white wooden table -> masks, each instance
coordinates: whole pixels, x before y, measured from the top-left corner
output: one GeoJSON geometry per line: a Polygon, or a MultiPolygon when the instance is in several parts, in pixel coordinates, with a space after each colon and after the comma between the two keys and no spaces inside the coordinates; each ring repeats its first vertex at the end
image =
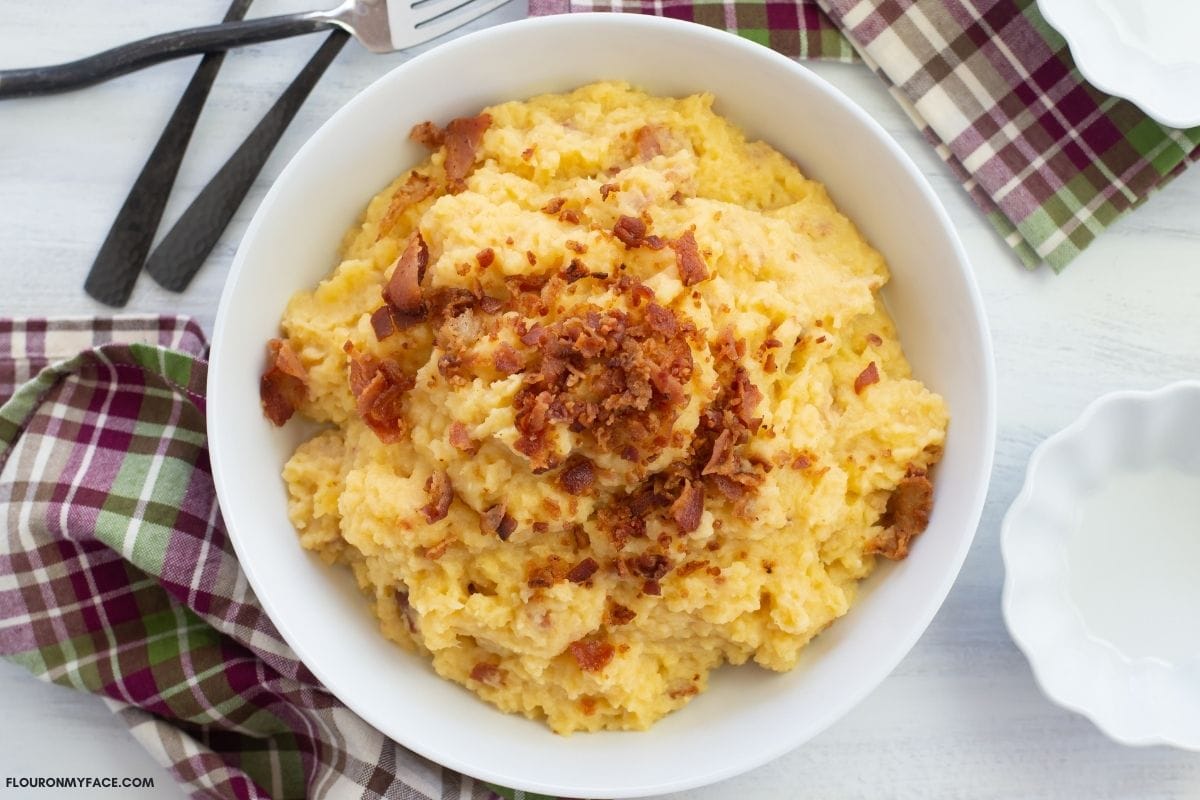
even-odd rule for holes
{"type": "MultiPolygon", "coordinates": [[[[1029,668],[1006,634],[999,607],[1003,571],[997,538],[1003,513],[1019,489],[1030,451],[1100,394],[1120,388],[1150,388],[1200,373],[1200,169],[1191,170],[1133,215],[1120,221],[1060,276],[1023,270],[873,76],[862,66],[816,64],[812,67],[868,110],[913,157],[955,219],[981,285],[994,336],[999,379],[999,439],[991,490],[973,549],[947,603],[917,646],[883,685],[843,720],[808,744],[760,770],[686,796],[700,798],[1200,798],[1200,756],[1164,748],[1131,749],[1112,743],[1083,718],[1050,704],[1035,686],[1029,668]]],[[[195,66],[193,60],[164,65],[83,92],[0,104],[0,315],[106,313],[80,289],[94,252],[195,66]]],[[[95,698],[39,682],[15,666],[0,661],[0,788],[5,777],[44,775],[155,776],[155,789],[129,790],[130,798],[179,798],[182,793],[95,698]]],[[[61,0],[54,4],[0,0],[0,68],[61,61],[146,34],[220,19],[225,0],[166,3],[149,0],[61,0]]],[[[144,277],[128,310],[191,314],[211,331],[218,296],[237,242],[264,192],[299,145],[347,99],[407,56],[372,56],[351,43],[304,107],[194,285],[183,295],[169,294],[144,277]]],[[[229,56],[193,141],[165,218],[170,222],[249,130],[317,44],[310,38],[247,48],[229,56]]],[[[296,0],[258,0],[254,15],[304,9],[296,0]]],[[[487,20],[511,20],[526,13],[521,0],[487,20]]],[[[25,797],[53,798],[52,790],[29,790],[25,797]]]]}

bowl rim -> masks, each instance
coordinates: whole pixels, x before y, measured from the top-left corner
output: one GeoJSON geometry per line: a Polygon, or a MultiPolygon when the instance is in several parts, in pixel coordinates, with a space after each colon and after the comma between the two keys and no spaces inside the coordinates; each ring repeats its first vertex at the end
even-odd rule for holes
{"type": "MultiPolygon", "coordinates": [[[[1098,420],[1106,411],[1120,407],[1152,407],[1181,395],[1193,395],[1200,404],[1200,379],[1183,379],[1152,390],[1116,390],[1093,399],[1076,418],[1038,445],[1029,459],[1022,488],[1009,506],[1001,525],[1000,538],[1002,559],[1005,569],[1001,600],[1002,614],[1010,636],[1029,663],[1037,687],[1055,704],[1085,717],[1109,738],[1124,745],[1138,747],[1164,745],[1200,752],[1200,725],[1190,737],[1162,732],[1160,723],[1155,731],[1133,731],[1128,710],[1146,711],[1129,690],[1122,693],[1119,686],[1105,684],[1106,698],[1118,702],[1106,703],[1097,699],[1097,690],[1083,681],[1067,683],[1051,674],[1052,666],[1082,654],[1088,658],[1090,664],[1101,663],[1126,676],[1137,676],[1143,680],[1153,680],[1155,676],[1178,671],[1181,667],[1154,656],[1130,656],[1114,643],[1091,633],[1070,597],[1063,599],[1060,609],[1073,621],[1070,631],[1058,630],[1054,647],[1041,647],[1034,629],[1016,608],[1021,594],[1034,588],[1038,578],[1024,574],[1015,553],[1022,547],[1023,524],[1024,516],[1037,507],[1040,476],[1048,469],[1043,462],[1059,448],[1069,448],[1074,441],[1098,432],[1103,436],[1113,427],[1098,420]]],[[[1062,576],[1041,576],[1041,585],[1062,576]]]]}
{"type": "MultiPolygon", "coordinates": [[[[601,786],[567,787],[524,776],[479,768],[459,753],[428,748],[417,735],[396,736],[370,706],[349,703],[334,691],[331,676],[316,653],[295,644],[299,639],[278,611],[252,561],[245,558],[245,549],[231,522],[227,522],[231,540],[249,582],[279,633],[318,680],[354,713],[408,749],[443,766],[503,786],[551,795],[631,797],[694,789],[747,772],[793,750],[846,715],[889,676],[925,632],[956,581],[978,529],[993,467],[996,436],[996,386],[994,348],[981,293],[955,226],[929,182],[895,140],[855,101],[806,67],[762,45],[728,32],[690,22],[649,15],[609,13],[589,13],[527,18],[475,31],[444,43],[397,66],[362,89],[319,127],[292,157],[261,202],[243,236],[226,279],[216,317],[211,352],[217,358],[223,349],[232,300],[247,264],[246,242],[255,238],[289,173],[305,160],[317,140],[349,110],[367,102],[400,72],[450,51],[476,47],[517,28],[561,29],[564,35],[584,31],[595,25],[655,29],[664,35],[689,37],[701,45],[709,43],[736,49],[787,70],[851,116],[902,171],[925,201],[945,238],[961,276],[972,320],[982,347],[982,385],[979,392],[983,443],[978,458],[981,478],[975,482],[964,519],[965,530],[947,556],[940,584],[930,585],[909,619],[908,633],[884,653],[854,691],[844,692],[820,716],[814,716],[802,735],[780,736],[753,755],[720,765],[696,765],[696,771],[671,779],[615,790],[601,786]]],[[[233,496],[237,489],[226,482],[218,466],[228,445],[210,430],[214,481],[219,501],[233,496]]],[[[209,369],[208,388],[209,402],[226,394],[219,369],[209,369]]]]}

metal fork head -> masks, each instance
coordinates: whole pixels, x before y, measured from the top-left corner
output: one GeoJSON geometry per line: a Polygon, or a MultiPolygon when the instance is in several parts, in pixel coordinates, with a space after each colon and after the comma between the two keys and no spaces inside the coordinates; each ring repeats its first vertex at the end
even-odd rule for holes
{"type": "Polygon", "coordinates": [[[409,48],[425,43],[456,29],[505,4],[511,0],[346,0],[332,10],[314,14],[340,26],[358,39],[370,52],[383,53],[409,48]]]}

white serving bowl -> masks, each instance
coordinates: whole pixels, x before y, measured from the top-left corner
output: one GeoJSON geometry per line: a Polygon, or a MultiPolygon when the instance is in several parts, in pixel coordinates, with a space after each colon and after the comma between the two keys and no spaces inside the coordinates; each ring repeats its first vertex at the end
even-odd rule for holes
{"type": "Polygon", "coordinates": [[[1200,583],[1195,578],[1200,549],[1200,381],[1186,381],[1152,392],[1117,392],[1098,399],[1075,422],[1043,443],[1031,457],[1025,484],[1006,516],[1002,531],[1002,550],[1006,571],[1002,608],[1011,636],[1030,661],[1037,682],[1052,701],[1085,715],[1114,740],[1131,745],[1167,744],[1200,751],[1200,634],[1194,612],[1200,601],[1200,583]]]}
{"type": "Polygon", "coordinates": [[[994,371],[989,334],[978,291],[952,224],[923,177],[885,132],[852,102],[801,66],[757,44],[698,25],[637,15],[601,14],[530,19],[464,36],[413,59],[374,83],[331,118],[296,155],[265,198],[240,245],[221,303],[213,342],[208,405],[213,467],[222,510],[240,560],[261,602],[289,644],[330,690],[366,720],[411,749],[448,767],[511,787],[566,796],[634,797],[701,786],[753,768],[792,749],[836,721],[884,679],[920,637],[951,587],[974,535],[989,479],[994,441],[994,371]],[[720,670],[707,693],[644,733],[555,735],[540,723],[501,713],[385,640],[347,573],[327,567],[300,547],[286,516],[286,493],[278,473],[305,431],[294,423],[278,431],[263,419],[257,394],[265,341],[276,335],[284,304],[295,291],[312,286],[333,268],[343,232],[359,217],[368,199],[424,155],[406,136],[413,123],[474,113],[487,104],[575,87],[599,79],[625,79],[655,94],[714,93],[717,111],[795,159],[807,174],[825,183],[840,208],[888,258],[895,276],[885,293],[916,374],[948,400],[953,419],[936,483],[936,510],[907,561],[883,567],[867,582],[856,606],[811,645],[797,670],[781,676],[750,667],[720,670]]]}

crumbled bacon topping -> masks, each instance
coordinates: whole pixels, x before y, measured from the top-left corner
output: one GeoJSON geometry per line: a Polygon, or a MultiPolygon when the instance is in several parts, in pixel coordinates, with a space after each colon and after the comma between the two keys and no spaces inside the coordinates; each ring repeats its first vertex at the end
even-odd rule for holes
{"type": "Polygon", "coordinates": [[[586,582],[596,573],[599,568],[598,564],[594,558],[587,557],[571,568],[566,577],[570,582],[578,584],[586,582]]]}
{"type": "Polygon", "coordinates": [[[667,338],[674,337],[678,332],[678,320],[674,313],[652,301],[647,308],[647,319],[649,324],[654,331],[667,338]]]}
{"type": "Polygon", "coordinates": [[[649,580],[658,580],[665,576],[670,570],[670,560],[665,554],[646,552],[631,558],[631,570],[649,580]]]}
{"type": "Polygon", "coordinates": [[[563,279],[569,284],[588,276],[589,272],[585,265],[577,258],[573,258],[562,272],[563,279]]]}
{"type": "MultiPolygon", "coordinates": [[[[552,450],[551,433],[555,424],[564,424],[575,433],[589,433],[601,451],[622,454],[632,447],[633,460],[668,445],[671,426],[688,399],[684,387],[691,378],[693,362],[686,335],[666,336],[649,324],[643,311],[602,310],[586,304],[548,325],[535,324],[520,335],[522,343],[537,351],[513,403],[519,437],[514,448],[528,457],[535,472],[557,467],[558,457],[552,450]]],[[[679,332],[690,335],[695,330],[676,322],[679,332]]]]}
{"type": "Polygon", "coordinates": [[[422,508],[422,513],[428,523],[432,524],[446,517],[454,495],[452,483],[446,471],[442,470],[430,475],[425,484],[425,490],[430,502],[422,508]]]}
{"type": "Polygon", "coordinates": [[[449,427],[449,442],[455,449],[472,455],[478,450],[478,446],[471,438],[466,425],[458,421],[453,421],[449,427]]]}
{"type": "Polygon", "coordinates": [[[730,406],[740,422],[752,432],[756,430],[761,423],[761,418],[752,416],[762,398],[762,393],[750,380],[749,374],[743,367],[738,366],[735,371],[731,392],[730,406]]]}
{"type": "Polygon", "coordinates": [[[406,210],[432,195],[436,189],[434,181],[428,176],[423,174],[414,172],[408,178],[405,183],[394,192],[387,208],[378,225],[377,240],[389,234],[406,210]]]}
{"type": "Polygon", "coordinates": [[[623,605],[610,600],[605,612],[604,619],[604,624],[611,626],[617,626],[627,624],[633,620],[636,616],[636,612],[623,605]]]}
{"type": "Polygon", "coordinates": [[[506,342],[501,342],[496,348],[493,354],[493,364],[497,371],[505,375],[510,375],[519,372],[524,368],[524,363],[520,355],[506,342]]]}
{"type": "Polygon", "coordinates": [[[854,390],[856,394],[860,394],[869,386],[879,382],[880,376],[875,362],[871,361],[867,366],[856,378],[854,384],[854,390]]]}
{"type": "Polygon", "coordinates": [[[544,205],[540,210],[544,213],[552,215],[558,214],[562,209],[566,203],[566,198],[560,196],[553,198],[544,205]]]}
{"type": "Polygon", "coordinates": [[[275,426],[283,426],[307,396],[307,373],[298,356],[286,340],[272,339],[267,342],[268,366],[260,379],[260,400],[265,415],[275,426]]]}
{"type": "Polygon", "coordinates": [[[484,662],[478,662],[472,669],[470,673],[470,678],[480,683],[494,688],[503,685],[504,681],[503,671],[495,664],[484,662]]]}
{"type": "Polygon", "coordinates": [[[383,298],[387,304],[405,316],[422,317],[425,311],[420,285],[428,264],[428,249],[424,240],[419,232],[414,232],[396,262],[391,276],[383,291],[383,298]]]}
{"type": "Polygon", "coordinates": [[[438,560],[446,552],[450,545],[454,543],[455,537],[451,536],[447,536],[432,546],[426,549],[424,553],[425,557],[431,560],[438,560]]]}
{"type": "Polygon", "coordinates": [[[527,585],[531,588],[549,588],[568,577],[569,570],[562,558],[556,555],[550,555],[543,563],[532,562],[528,565],[526,579],[527,585]]]}
{"type": "Polygon", "coordinates": [[[356,408],[359,415],[376,434],[381,441],[392,442],[400,440],[407,432],[408,428],[402,414],[405,394],[415,385],[415,378],[404,373],[398,362],[393,359],[378,359],[368,354],[358,357],[351,356],[349,371],[349,385],[356,399],[356,408]]]}
{"type": "Polygon", "coordinates": [[[882,555],[890,560],[901,560],[907,556],[911,540],[927,528],[932,511],[933,499],[933,485],[923,470],[910,469],[889,497],[885,512],[878,522],[886,530],[868,544],[865,552],[882,555]]]}
{"type": "Polygon", "coordinates": [[[685,287],[699,283],[709,277],[708,269],[698,247],[693,230],[690,229],[670,243],[676,254],[676,263],[682,282],[685,287]]]}
{"type": "Polygon", "coordinates": [[[661,584],[656,580],[647,580],[643,583],[642,592],[647,595],[657,596],[661,595],[661,584]]]}
{"type": "Polygon", "coordinates": [[[453,195],[465,189],[465,180],[472,170],[477,156],[477,151],[482,141],[484,134],[492,122],[491,116],[487,113],[471,117],[453,119],[446,128],[445,137],[446,156],[444,163],[448,191],[453,195]]]}
{"type": "Polygon", "coordinates": [[[617,239],[621,241],[627,249],[632,249],[640,246],[647,232],[647,226],[640,218],[621,215],[614,226],[613,232],[617,239]]]}
{"type": "Polygon", "coordinates": [[[507,514],[504,504],[498,504],[487,509],[481,516],[482,527],[485,532],[495,534],[503,541],[507,541],[516,528],[516,520],[507,514]]]}
{"type": "Polygon", "coordinates": [[[397,321],[395,317],[395,310],[386,304],[378,308],[371,314],[370,323],[375,334],[377,340],[381,342],[387,339],[397,331],[397,321]]]}
{"type": "Polygon", "coordinates": [[[614,647],[609,643],[595,639],[583,639],[572,643],[567,647],[581,670],[589,672],[601,671],[611,660],[615,651],[614,647]]]}
{"type": "Polygon", "coordinates": [[[493,248],[488,247],[479,251],[476,255],[477,262],[481,268],[487,268],[494,262],[495,254],[493,248]]]}
{"type": "Polygon", "coordinates": [[[602,200],[607,200],[609,195],[614,192],[619,191],[619,186],[614,183],[605,183],[600,186],[599,190],[602,200]]]}
{"type": "Polygon", "coordinates": [[[701,472],[702,475],[721,475],[728,474],[733,466],[733,456],[734,434],[730,428],[721,431],[713,445],[712,452],[708,461],[701,472]]]}
{"type": "Polygon", "coordinates": [[[881,346],[883,344],[883,340],[878,334],[874,333],[868,333],[866,337],[867,342],[871,345],[877,347],[881,346]]]}
{"type": "Polygon", "coordinates": [[[584,456],[573,456],[564,467],[560,476],[560,484],[565,491],[573,495],[580,495],[590,490],[596,479],[594,464],[584,456]]]}
{"type": "Polygon", "coordinates": [[[664,153],[663,147],[659,137],[659,129],[655,126],[647,125],[638,129],[634,134],[639,160],[646,161],[664,153]]]}
{"type": "Polygon", "coordinates": [[[601,529],[605,534],[614,549],[618,551],[622,550],[631,539],[645,536],[646,528],[645,520],[630,501],[614,503],[600,508],[597,513],[597,520],[601,529]]]}
{"type": "Polygon", "coordinates": [[[414,141],[432,150],[441,147],[444,142],[445,132],[436,124],[429,120],[416,124],[410,131],[409,138],[414,141]]]}
{"type": "Polygon", "coordinates": [[[702,516],[704,505],[704,492],[703,485],[699,483],[687,482],[679,496],[670,507],[670,513],[681,532],[688,533],[695,531],[699,526],[702,516]]]}

